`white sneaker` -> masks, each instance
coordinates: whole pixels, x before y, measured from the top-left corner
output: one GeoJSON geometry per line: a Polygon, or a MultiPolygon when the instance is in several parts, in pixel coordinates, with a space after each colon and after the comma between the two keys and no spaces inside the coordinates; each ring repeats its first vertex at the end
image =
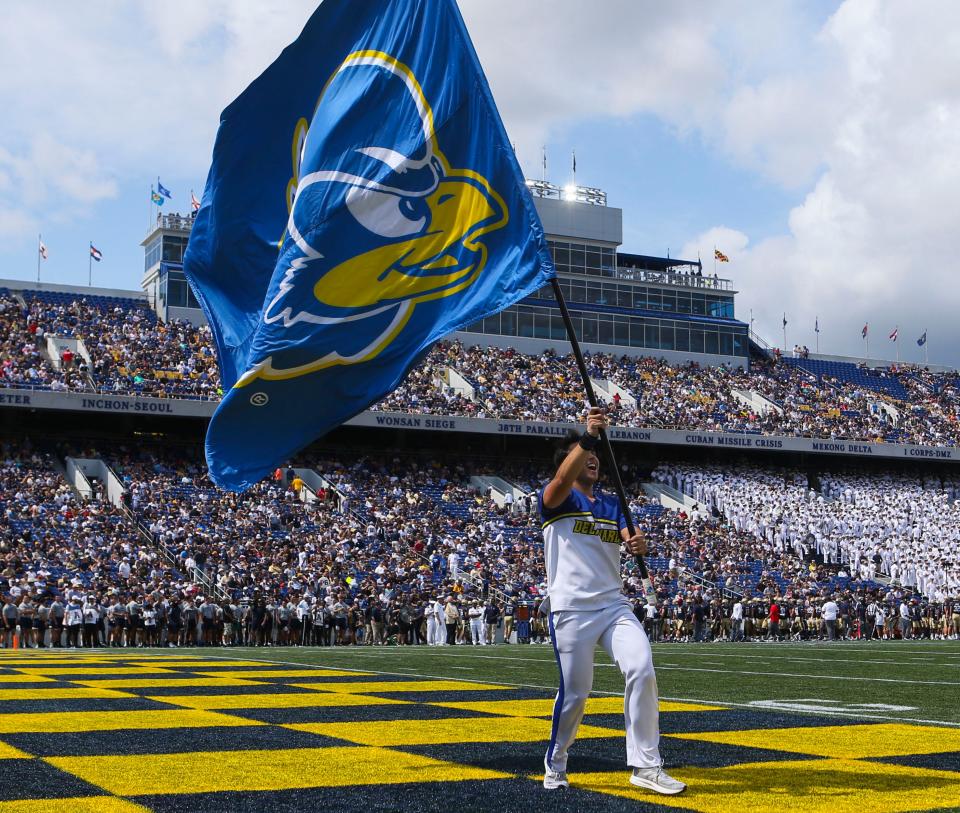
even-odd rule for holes
{"type": "Polygon", "coordinates": [[[545,773],[543,783],[544,789],[553,790],[560,788],[569,788],[569,782],[565,771],[553,771],[545,764],[545,773]]]}
{"type": "Polygon", "coordinates": [[[652,768],[635,768],[629,782],[634,785],[652,790],[665,795],[675,795],[683,792],[686,788],[685,784],[669,776],[662,768],[656,767],[652,768]]]}

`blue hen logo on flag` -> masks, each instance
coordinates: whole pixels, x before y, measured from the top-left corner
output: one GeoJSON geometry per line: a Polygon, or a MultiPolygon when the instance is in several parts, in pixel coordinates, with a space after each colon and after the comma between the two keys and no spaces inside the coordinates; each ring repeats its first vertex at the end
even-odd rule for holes
{"type": "Polygon", "coordinates": [[[313,440],[389,393],[436,339],[510,305],[545,284],[554,275],[541,227],[454,0],[328,0],[314,14],[300,38],[224,112],[210,174],[185,261],[185,269],[214,330],[226,392],[208,430],[207,456],[213,480],[228,488],[245,488],[313,440]]]}
{"type": "Polygon", "coordinates": [[[334,365],[370,361],[399,335],[413,314],[416,303],[457,294],[476,281],[486,265],[487,250],[481,236],[505,225],[509,219],[505,204],[483,176],[471,170],[452,168],[437,142],[432,109],[411,69],[385,53],[362,52],[349,55],[326,87],[306,139],[280,267],[286,269],[264,314],[265,324],[280,323],[287,331],[318,324],[327,328],[322,357],[279,369],[270,356],[239,379],[243,385],[256,378],[290,378],[334,365]],[[356,114],[348,121],[327,121],[326,97],[349,101],[357,93],[356,114]],[[371,143],[354,147],[358,131],[371,143]]]}

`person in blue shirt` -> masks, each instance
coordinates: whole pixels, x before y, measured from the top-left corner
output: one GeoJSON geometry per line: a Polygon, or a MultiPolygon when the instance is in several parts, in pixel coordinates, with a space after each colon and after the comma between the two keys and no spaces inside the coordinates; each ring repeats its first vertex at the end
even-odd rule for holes
{"type": "Polygon", "coordinates": [[[544,788],[552,790],[569,786],[566,771],[568,751],[575,738],[592,685],[595,647],[600,644],[620,669],[626,681],[624,708],[628,764],[634,768],[630,783],[666,795],[680,794],[687,787],[664,772],[659,747],[658,698],[650,644],[626,597],[622,594],[621,545],[634,555],[646,554],[646,540],[639,532],[631,535],[617,498],[596,489],[601,466],[596,452],[607,421],[602,409],[590,409],[584,434],[567,436],[555,455],[556,473],[539,495],[550,610],[549,629],[560,673],[560,684],[554,707],[551,737],[545,759],[544,788]]]}

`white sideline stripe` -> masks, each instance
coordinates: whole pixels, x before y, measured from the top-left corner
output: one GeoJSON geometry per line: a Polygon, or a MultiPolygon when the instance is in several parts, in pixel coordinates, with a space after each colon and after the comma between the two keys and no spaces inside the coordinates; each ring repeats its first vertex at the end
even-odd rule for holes
{"type": "MultiPolygon", "coordinates": [[[[670,666],[662,664],[655,668],[674,671],[686,671],[778,677],[790,677],[823,680],[844,680],[866,682],[875,682],[899,684],[960,686],[960,682],[952,681],[928,681],[890,678],[793,673],[724,669],[712,669],[689,666],[670,666]]],[[[547,664],[552,663],[553,659],[515,657],[447,652],[435,653],[442,657],[460,659],[487,659],[530,662],[547,664]]],[[[375,652],[355,652],[352,656],[370,656],[379,654],[375,652]]],[[[616,668],[616,664],[607,663],[596,663],[596,667],[616,668]]]]}
{"type": "MultiPolygon", "coordinates": [[[[792,677],[823,680],[845,680],[865,682],[876,682],[900,684],[960,686],[960,682],[950,681],[928,681],[890,678],[794,673],[724,669],[711,669],[687,666],[660,664],[654,668],[675,671],[687,671],[766,676],[775,677],[792,677]]],[[[520,656],[515,657],[480,654],[439,651],[434,654],[444,658],[513,661],[547,664],[554,663],[553,658],[524,657],[520,656]]],[[[379,655],[379,651],[351,650],[350,657],[375,657],[379,655]]],[[[615,668],[617,664],[609,663],[595,663],[597,668],[615,668]]],[[[740,657],[735,655],[724,655],[712,652],[710,656],[723,657],[740,657]]],[[[883,661],[878,663],[897,666],[897,662],[883,661]]],[[[694,655],[697,653],[685,653],[673,652],[673,656],[681,654],[694,655]]],[[[816,659],[806,659],[822,663],[816,659]]]]}
{"type": "MultiPolygon", "coordinates": [[[[885,665],[907,665],[904,661],[837,658],[817,658],[770,654],[759,655],[739,654],[716,652],[708,650],[700,652],[671,652],[670,657],[700,657],[704,654],[711,658],[735,658],[747,660],[755,660],[759,662],[774,660],[823,663],[828,664],[839,664],[843,663],[858,664],[867,663],[885,665]]],[[[929,667],[950,669],[957,668],[960,664],[948,663],[929,663],[929,667]]],[[[931,661],[928,658],[908,660],[916,660],[931,661]]]]}
{"type": "Polygon", "coordinates": [[[748,648],[775,648],[779,650],[808,650],[823,647],[817,651],[825,654],[852,649],[882,653],[913,654],[922,654],[928,657],[960,658],[960,643],[953,641],[929,641],[922,649],[907,648],[907,645],[893,644],[886,642],[879,644],[869,643],[865,641],[838,641],[832,642],[816,640],[804,642],[783,642],[764,644],[754,641],[738,644],[726,642],[726,645],[748,648]]]}
{"type": "Polygon", "coordinates": [[[960,686],[960,682],[941,681],[905,680],[889,678],[807,674],[803,673],[786,673],[742,670],[710,669],[695,667],[672,667],[662,666],[657,668],[675,671],[686,671],[778,677],[790,677],[820,680],[832,680],[870,682],[892,683],[896,684],[960,686]]]}
{"type": "MultiPolygon", "coordinates": [[[[898,722],[904,722],[960,728],[960,723],[956,722],[918,718],[908,718],[899,716],[868,714],[857,714],[845,712],[807,712],[797,711],[796,714],[813,714],[817,716],[833,716],[859,719],[882,720],[898,722]]],[[[661,700],[706,705],[713,705],[748,709],[756,711],[776,711],[782,713],[781,709],[772,709],[768,710],[745,703],[699,698],[685,698],[660,696],[661,700]]],[[[274,660],[243,656],[247,660],[254,660],[269,664],[278,664],[311,668],[320,670],[349,669],[344,666],[331,666],[327,667],[295,661],[274,660]]],[[[431,675],[408,671],[395,672],[372,669],[363,669],[374,674],[444,680],[450,680],[450,675],[431,675]]],[[[555,692],[557,687],[523,683],[512,683],[497,680],[493,682],[506,687],[539,689],[555,692]]],[[[619,697],[624,693],[598,690],[592,690],[590,694],[619,697]]],[[[483,683],[489,684],[491,682],[467,678],[458,678],[460,682],[483,683]]],[[[209,655],[213,659],[229,660],[234,658],[224,655],[209,655]]],[[[763,675],[771,673],[757,673],[763,675]]]]}

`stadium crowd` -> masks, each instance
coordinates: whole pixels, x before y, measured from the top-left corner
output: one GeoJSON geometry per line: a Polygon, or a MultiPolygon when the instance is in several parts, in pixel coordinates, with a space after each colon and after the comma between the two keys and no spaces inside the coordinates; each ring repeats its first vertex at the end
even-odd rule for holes
{"type": "MultiPolygon", "coordinates": [[[[126,488],[120,505],[110,505],[101,486],[90,500],[82,501],[57,471],[54,460],[22,443],[4,445],[0,470],[0,599],[5,645],[74,645],[312,645],[486,643],[500,631],[523,641],[547,640],[540,608],[546,583],[535,501],[528,496],[550,473],[532,464],[517,464],[495,472],[524,487],[510,497],[469,486],[469,476],[491,472],[484,463],[399,457],[308,461],[324,477],[315,491],[296,468],[283,469],[243,494],[220,493],[206,478],[198,457],[188,452],[114,449],[107,459],[126,488]]],[[[651,542],[648,560],[659,594],[658,608],[645,606],[633,562],[625,561],[624,585],[651,634],[661,640],[866,636],[869,617],[871,636],[956,636],[956,539],[944,532],[957,527],[954,485],[823,474],[819,493],[795,474],[743,469],[738,472],[675,465],[658,468],[655,476],[692,494],[696,506],[672,512],[637,496],[632,512],[651,542]]],[[[629,473],[629,493],[640,494],[640,485],[629,473]]]]}
{"type": "MultiPolygon", "coordinates": [[[[594,353],[586,356],[593,378],[614,384],[607,398],[615,425],[711,430],[941,445],[960,444],[958,374],[906,366],[871,372],[872,379],[893,387],[872,387],[852,374],[816,373],[776,356],[752,360],[750,369],[668,363],[661,359],[594,353]]],[[[0,290],[0,386],[102,391],[176,398],[219,398],[219,377],[210,330],[182,321],[160,322],[145,302],[77,294],[0,290]],[[47,356],[46,336],[80,339],[83,350],[60,348],[55,362],[47,356]]],[[[577,421],[583,406],[583,394],[573,357],[553,353],[523,354],[512,348],[466,346],[458,341],[440,341],[395,391],[373,408],[383,410],[524,420],[577,421]]]]}
{"type": "Polygon", "coordinates": [[[771,550],[801,558],[816,552],[826,563],[842,565],[848,576],[872,581],[879,573],[937,603],[960,593],[960,493],[956,481],[890,474],[881,477],[850,474],[821,474],[819,491],[810,487],[806,476],[797,472],[767,470],[749,466],[690,466],[663,464],[653,474],[654,478],[683,491],[724,517],[735,530],[748,533],[771,550]]]}
{"type": "Polygon", "coordinates": [[[51,638],[76,645],[98,641],[84,624],[101,625],[110,607],[131,602],[149,610],[164,601],[187,599],[195,585],[167,562],[151,541],[142,537],[123,509],[104,500],[101,488],[92,500],[83,500],[56,470],[52,458],[21,443],[4,444],[0,450],[0,577],[5,644],[10,645],[16,621],[24,632],[23,642],[42,642],[49,629],[51,638]]]}
{"type": "MultiPolygon", "coordinates": [[[[587,352],[587,367],[593,379],[617,385],[607,397],[613,425],[724,431],[944,445],[959,443],[955,376],[911,369],[884,374],[895,377],[910,395],[910,402],[896,402],[890,395],[828,375],[817,376],[801,368],[772,360],[754,360],[749,371],[723,366],[677,365],[660,359],[587,352]]],[[[463,346],[459,341],[439,342],[399,388],[374,408],[380,410],[433,413],[521,420],[578,421],[585,403],[573,355],[559,356],[550,350],[537,355],[522,354],[512,348],[463,346]],[[453,386],[449,381],[452,368],[473,390],[453,386]]]]}
{"type": "Polygon", "coordinates": [[[0,319],[3,331],[2,361],[6,386],[24,385],[57,390],[97,390],[157,397],[196,398],[216,398],[220,396],[218,368],[209,328],[195,326],[184,320],[160,321],[145,302],[104,297],[32,292],[24,292],[24,305],[10,292],[0,292],[0,319]],[[81,340],[82,348],[58,347],[56,360],[48,358],[47,336],[81,340]]]}
{"type": "Polygon", "coordinates": [[[3,289],[0,293],[0,386],[13,387],[36,387],[55,390],[72,390],[88,388],[85,364],[81,359],[76,365],[68,364],[58,371],[43,354],[39,348],[36,327],[25,317],[23,307],[10,292],[3,289]]]}

